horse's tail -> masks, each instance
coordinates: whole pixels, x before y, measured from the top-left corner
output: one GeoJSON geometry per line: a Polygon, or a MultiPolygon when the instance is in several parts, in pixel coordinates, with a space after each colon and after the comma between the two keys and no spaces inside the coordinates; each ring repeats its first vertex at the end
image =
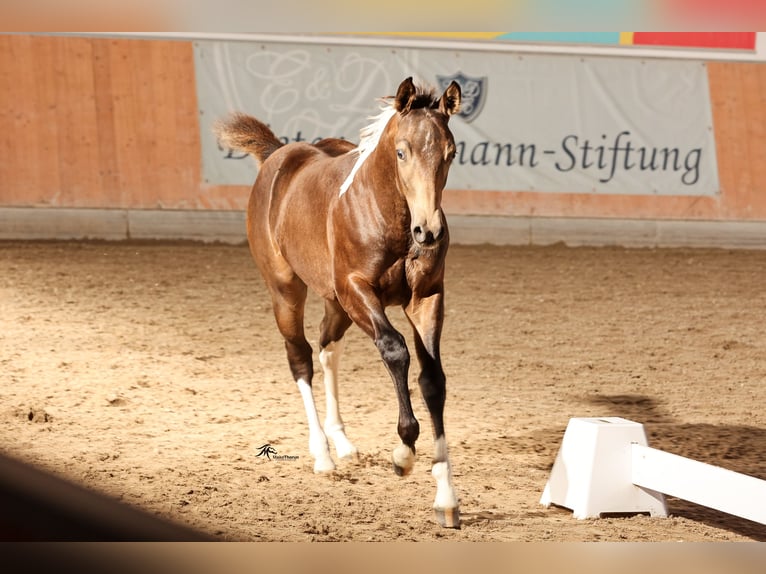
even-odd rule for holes
{"type": "Polygon", "coordinates": [[[252,155],[256,160],[259,166],[277,149],[283,145],[267,125],[253,117],[240,112],[234,112],[229,117],[217,121],[213,126],[213,130],[221,144],[229,148],[244,151],[252,155]]]}

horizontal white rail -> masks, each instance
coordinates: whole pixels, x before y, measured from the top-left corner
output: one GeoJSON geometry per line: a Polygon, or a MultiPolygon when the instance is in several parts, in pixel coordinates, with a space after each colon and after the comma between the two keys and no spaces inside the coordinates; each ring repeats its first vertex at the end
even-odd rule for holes
{"type": "Polygon", "coordinates": [[[411,35],[387,35],[383,33],[361,34],[305,33],[301,34],[279,33],[232,33],[179,31],[181,32],[48,32],[41,34],[89,37],[103,37],[164,40],[273,42],[346,46],[380,46],[403,49],[439,49],[469,51],[502,52],[528,54],[558,54],[576,56],[609,56],[616,57],[683,59],[706,61],[763,61],[766,57],[766,33],[757,31],[755,51],[746,50],[670,47],[606,44],[534,43],[494,40],[483,40],[460,38],[418,36],[415,32],[411,35]]]}
{"type": "Polygon", "coordinates": [[[757,522],[766,524],[766,481],[757,478],[634,443],[632,447],[632,482],[636,485],[757,522]]]}

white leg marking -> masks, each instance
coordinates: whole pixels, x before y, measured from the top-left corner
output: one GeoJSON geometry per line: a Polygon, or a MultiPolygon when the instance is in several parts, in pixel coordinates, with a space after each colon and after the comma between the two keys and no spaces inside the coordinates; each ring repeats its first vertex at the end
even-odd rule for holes
{"type": "Polygon", "coordinates": [[[309,430],[309,451],[315,460],[314,467],[314,473],[329,472],[335,470],[335,465],[330,455],[327,439],[321,427],[313,396],[312,388],[304,379],[298,379],[297,384],[303,400],[308,422],[309,430]]]}
{"type": "Polygon", "coordinates": [[[432,468],[432,476],[436,479],[437,489],[434,505],[436,510],[454,509],[458,508],[458,499],[452,484],[451,467],[448,459],[447,446],[444,435],[435,441],[435,462],[432,468]]]}
{"type": "Polygon", "coordinates": [[[324,427],[324,432],[334,443],[338,457],[342,459],[356,458],[358,449],[347,439],[344,429],[344,425],[339,412],[338,391],[338,383],[337,378],[339,362],[344,346],[342,338],[340,341],[332,342],[320,351],[319,358],[324,374],[324,383],[326,395],[326,417],[324,427]]]}

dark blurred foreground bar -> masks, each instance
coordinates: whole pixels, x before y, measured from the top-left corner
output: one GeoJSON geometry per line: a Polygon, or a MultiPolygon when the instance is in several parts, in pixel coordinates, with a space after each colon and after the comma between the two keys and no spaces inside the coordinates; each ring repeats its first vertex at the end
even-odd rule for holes
{"type": "Polygon", "coordinates": [[[0,541],[114,541],[205,541],[213,538],[190,528],[175,524],[69,482],[0,453],[0,541]]]}

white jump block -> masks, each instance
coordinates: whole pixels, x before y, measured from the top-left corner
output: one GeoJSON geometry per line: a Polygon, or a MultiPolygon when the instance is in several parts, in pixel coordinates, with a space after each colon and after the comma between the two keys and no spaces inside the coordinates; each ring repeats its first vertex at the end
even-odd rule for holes
{"type": "Polygon", "coordinates": [[[572,418],[569,422],[547,484],[540,500],[543,505],[555,504],[571,509],[576,518],[595,518],[608,513],[648,513],[653,516],[668,516],[664,495],[669,495],[766,525],[766,480],[739,473],[649,447],[642,424],[616,417],[599,418],[572,418]]]}
{"type": "Polygon", "coordinates": [[[643,424],[617,417],[599,418],[574,418],[570,419],[548,481],[539,503],[548,506],[552,504],[571,509],[574,517],[579,519],[596,518],[609,513],[648,513],[652,516],[668,516],[664,494],[633,483],[633,444],[648,446],[643,424]]]}

